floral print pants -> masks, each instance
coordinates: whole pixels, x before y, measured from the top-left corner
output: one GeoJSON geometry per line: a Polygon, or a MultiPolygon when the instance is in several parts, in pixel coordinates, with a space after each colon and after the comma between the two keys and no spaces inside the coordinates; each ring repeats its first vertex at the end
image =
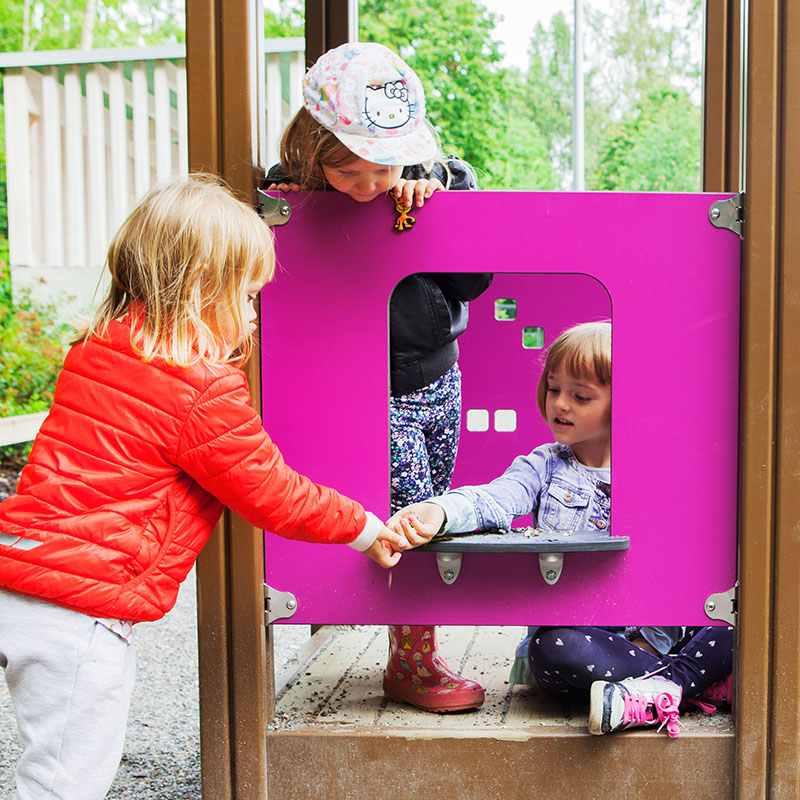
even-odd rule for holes
{"type": "Polygon", "coordinates": [[[448,490],[452,476],[459,439],[461,408],[461,376],[457,363],[441,377],[429,385],[409,394],[390,398],[391,512],[395,512],[404,506],[442,493],[448,490]]]}

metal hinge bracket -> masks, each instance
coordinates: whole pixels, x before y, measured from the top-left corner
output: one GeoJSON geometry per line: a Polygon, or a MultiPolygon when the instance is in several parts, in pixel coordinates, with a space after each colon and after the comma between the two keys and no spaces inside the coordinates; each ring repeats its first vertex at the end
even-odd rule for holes
{"type": "Polygon", "coordinates": [[[440,576],[445,583],[449,585],[455,582],[460,572],[462,560],[462,553],[456,553],[436,552],[436,558],[437,566],[440,576]]]}
{"type": "Polygon", "coordinates": [[[549,585],[554,585],[560,577],[563,568],[564,554],[555,552],[543,552],[539,554],[539,565],[541,574],[545,581],[549,585]]]}
{"type": "Polygon", "coordinates": [[[297,600],[295,596],[288,592],[282,592],[264,584],[265,610],[265,614],[266,624],[268,625],[277,620],[290,618],[295,614],[298,606],[297,600]]]}
{"type": "MultiPolygon", "coordinates": [[[[462,552],[436,552],[436,558],[437,568],[441,578],[448,585],[453,584],[459,576],[462,563],[462,552]]],[[[560,577],[563,568],[564,553],[542,552],[538,554],[539,567],[542,577],[548,585],[554,585],[560,577]]]]}
{"type": "Polygon", "coordinates": [[[272,227],[284,225],[291,219],[291,207],[286,199],[279,197],[273,197],[267,194],[263,190],[258,189],[257,194],[259,213],[268,226],[272,227]]]}
{"type": "Polygon", "coordinates": [[[740,193],[731,198],[715,202],[710,208],[708,214],[710,223],[716,227],[731,230],[742,239],[745,219],[744,193],[740,193]]]}
{"type": "Polygon", "coordinates": [[[726,592],[712,594],[706,599],[704,609],[706,614],[710,619],[722,621],[732,626],[736,626],[737,622],[737,595],[738,583],[726,592]]]}

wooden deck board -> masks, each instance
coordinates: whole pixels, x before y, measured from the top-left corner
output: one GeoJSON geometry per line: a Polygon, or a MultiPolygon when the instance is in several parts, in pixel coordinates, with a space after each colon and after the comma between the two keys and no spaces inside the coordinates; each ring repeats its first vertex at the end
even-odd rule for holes
{"type": "MultiPolygon", "coordinates": [[[[588,705],[564,704],[544,694],[538,687],[514,686],[508,680],[516,646],[524,634],[524,627],[446,626],[438,628],[439,650],[452,669],[482,684],[486,691],[486,701],[480,709],[464,713],[435,714],[383,699],[382,676],[389,648],[385,626],[326,626],[313,637],[304,652],[307,659],[278,691],[274,729],[298,729],[319,725],[347,728],[381,727],[434,729],[445,732],[552,727],[558,726],[585,730],[588,719],[588,705]]],[[[713,716],[696,711],[682,712],[681,721],[693,730],[732,731],[731,714],[720,712],[713,716]]]]}

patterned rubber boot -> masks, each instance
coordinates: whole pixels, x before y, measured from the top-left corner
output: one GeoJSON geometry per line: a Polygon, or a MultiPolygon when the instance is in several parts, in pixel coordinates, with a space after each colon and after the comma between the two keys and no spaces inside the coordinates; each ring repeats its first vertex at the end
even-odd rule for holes
{"type": "Polygon", "coordinates": [[[638,726],[658,725],[658,730],[664,727],[671,738],[678,737],[680,727],[678,707],[681,701],[682,688],[677,684],[659,675],[616,682],[596,681],[591,685],[589,727],[590,734],[599,735],[638,726]]]}
{"type": "Polygon", "coordinates": [[[383,680],[383,687],[385,698],[399,702],[405,702],[427,711],[438,712],[462,711],[477,708],[484,702],[484,690],[478,683],[461,677],[452,671],[438,654],[435,626],[402,625],[388,625],[389,657],[383,680]]]}

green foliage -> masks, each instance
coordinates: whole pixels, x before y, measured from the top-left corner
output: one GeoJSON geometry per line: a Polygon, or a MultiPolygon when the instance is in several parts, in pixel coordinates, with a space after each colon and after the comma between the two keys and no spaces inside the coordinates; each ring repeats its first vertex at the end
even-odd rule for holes
{"type": "MultiPolygon", "coordinates": [[[[602,5],[602,12],[586,3],[585,68],[585,147],[586,181],[588,189],[694,191],[700,186],[700,108],[701,62],[700,58],[701,2],[694,0],[613,0],[602,5]]],[[[539,25],[531,38],[527,91],[561,187],[571,185],[572,161],[572,20],[556,13],[547,27],[539,25]]]]}
{"type": "Polygon", "coordinates": [[[596,170],[587,182],[592,189],[639,191],[700,191],[700,110],[690,100],[687,92],[663,85],[648,92],[630,115],[621,122],[609,126],[600,151],[596,170]]]}
{"type": "Polygon", "coordinates": [[[439,131],[444,150],[461,156],[476,168],[482,188],[547,186],[551,176],[545,143],[536,125],[519,74],[502,66],[499,45],[490,37],[496,20],[480,3],[469,0],[359,0],[359,39],[383,43],[399,53],[419,75],[425,89],[428,115],[439,131]]]}
{"type": "Polygon", "coordinates": [[[102,47],[137,46],[185,41],[184,5],[177,0],[46,0],[5,0],[0,6],[0,40],[5,51],[22,51],[102,47]]]}
{"type": "Polygon", "coordinates": [[[525,79],[524,89],[528,104],[544,142],[553,173],[550,185],[542,188],[558,188],[572,170],[572,101],[573,89],[572,30],[563,13],[559,12],[553,16],[547,29],[538,23],[533,33],[528,50],[530,64],[525,79]]]}
{"type": "Polygon", "coordinates": [[[279,0],[277,12],[268,8],[264,10],[265,17],[264,34],[265,38],[273,38],[302,36],[304,32],[304,19],[303,10],[298,0],[279,0]]]}
{"type": "Polygon", "coordinates": [[[9,300],[11,288],[9,266],[8,221],[5,134],[5,111],[2,79],[0,82],[0,303],[9,300]]]}
{"type": "Polygon", "coordinates": [[[63,361],[66,343],[71,331],[69,326],[57,322],[57,309],[55,305],[45,304],[34,301],[27,290],[17,290],[13,302],[0,302],[0,417],[47,411],[52,401],[56,378],[63,361]]]}

